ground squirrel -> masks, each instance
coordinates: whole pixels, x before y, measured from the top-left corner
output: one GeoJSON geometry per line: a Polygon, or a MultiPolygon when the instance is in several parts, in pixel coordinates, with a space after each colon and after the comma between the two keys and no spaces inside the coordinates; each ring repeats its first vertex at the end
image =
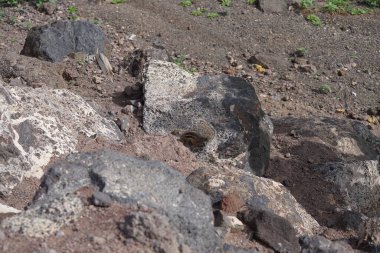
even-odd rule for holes
{"type": "Polygon", "coordinates": [[[202,119],[199,119],[194,125],[191,129],[184,130],[180,130],[178,129],[173,131],[172,134],[179,136],[180,140],[184,145],[189,147],[193,149],[201,149],[205,147],[208,142],[212,140],[215,136],[216,134],[215,130],[211,124],[206,121],[202,119]]]}

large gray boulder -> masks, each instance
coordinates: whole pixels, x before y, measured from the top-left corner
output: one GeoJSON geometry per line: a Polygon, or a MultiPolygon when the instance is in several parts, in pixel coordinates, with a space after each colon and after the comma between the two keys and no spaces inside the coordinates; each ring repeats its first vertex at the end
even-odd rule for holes
{"type": "Polygon", "coordinates": [[[152,60],[148,65],[144,73],[144,98],[143,127],[149,134],[167,134],[171,133],[177,135],[183,143],[196,152],[216,155],[222,158],[233,158],[247,151],[248,166],[258,175],[262,175],[268,166],[270,147],[270,139],[272,128],[270,120],[263,111],[254,89],[251,84],[241,78],[223,75],[207,76],[193,75],[182,69],[173,63],[152,60]]]}
{"type": "Polygon", "coordinates": [[[321,236],[314,236],[310,237],[306,236],[302,238],[301,237],[300,242],[302,249],[301,248],[301,253],[352,253],[356,252],[351,247],[351,246],[344,242],[334,242],[327,239],[321,236]]]}
{"type": "Polygon", "coordinates": [[[39,58],[54,62],[60,62],[64,57],[73,52],[82,52],[90,54],[95,54],[98,49],[99,53],[104,51],[106,41],[106,37],[103,31],[97,26],[87,21],[70,21],[68,20],[64,21],[60,20],[50,24],[32,28],[29,32],[22,50],[20,54],[39,58]]]}
{"type": "Polygon", "coordinates": [[[40,178],[43,174],[43,168],[53,159],[75,151],[80,135],[87,136],[101,135],[109,141],[118,141],[122,136],[115,123],[102,117],[82,98],[66,90],[39,88],[35,89],[28,87],[17,87],[7,86],[0,82],[0,195],[7,195],[11,193],[12,189],[22,181],[24,177],[31,177],[40,178]]]}
{"type": "Polygon", "coordinates": [[[377,214],[380,209],[380,205],[379,201],[380,195],[380,168],[379,161],[375,160],[370,160],[368,161],[342,162],[330,163],[318,166],[314,169],[322,174],[324,179],[338,185],[346,202],[350,209],[372,216],[377,214]]]}
{"type": "Polygon", "coordinates": [[[256,176],[247,171],[232,167],[210,167],[197,169],[187,177],[188,182],[211,196],[212,204],[216,204],[228,195],[232,195],[239,196],[244,201],[244,205],[251,210],[256,211],[269,211],[287,220],[294,228],[298,236],[303,235],[311,235],[318,231],[320,227],[316,220],[310,215],[305,210],[296,200],[292,195],[283,185],[272,180],[256,176]]]}
{"type": "MultiPolygon", "coordinates": [[[[34,211],[39,210],[62,198],[74,195],[77,190],[84,187],[92,187],[108,195],[116,202],[145,205],[156,210],[160,214],[166,216],[170,225],[178,237],[175,241],[171,236],[163,247],[173,247],[178,242],[183,242],[195,252],[213,252],[222,245],[214,230],[212,210],[210,200],[203,192],[191,186],[180,173],[160,162],[154,161],[149,161],[128,157],[121,154],[107,151],[93,153],[73,154],[52,166],[46,174],[41,188],[29,210],[23,214],[9,218],[3,222],[3,227],[18,231],[23,224],[33,224],[36,229],[29,235],[52,234],[51,225],[44,230],[36,224],[42,219],[45,223],[54,223],[57,229],[62,223],[55,223],[53,218],[42,212],[34,211]]],[[[143,215],[145,220],[139,226],[143,229],[149,224],[154,224],[167,228],[166,220],[159,217],[147,217],[143,215]]],[[[137,230],[131,230],[130,221],[127,220],[122,229],[126,234],[139,240],[136,236],[137,230]]],[[[165,238],[156,228],[150,227],[155,231],[152,235],[152,239],[160,237],[165,238]]],[[[130,219],[136,219],[142,215],[137,214],[130,219]]]]}
{"type": "Polygon", "coordinates": [[[330,118],[290,118],[278,119],[274,120],[276,138],[278,138],[287,143],[286,152],[290,152],[291,157],[283,161],[303,163],[297,167],[303,166],[308,168],[319,177],[337,188],[336,198],[342,200],[342,204],[338,208],[359,212],[371,216],[376,215],[380,210],[380,206],[378,200],[380,197],[380,176],[379,171],[380,139],[376,136],[361,122],[350,120],[330,118]]]}

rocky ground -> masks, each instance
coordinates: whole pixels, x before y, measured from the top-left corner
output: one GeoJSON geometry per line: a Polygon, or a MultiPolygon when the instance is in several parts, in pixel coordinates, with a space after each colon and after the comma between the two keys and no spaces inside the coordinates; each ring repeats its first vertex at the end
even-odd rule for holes
{"type": "Polygon", "coordinates": [[[379,249],[380,145],[380,11],[375,8],[368,14],[327,13],[318,8],[324,4],[318,1],[313,8],[302,9],[297,2],[262,0],[253,5],[241,0],[233,0],[230,7],[223,7],[217,0],[199,0],[186,7],[178,0],[131,0],[117,4],[106,1],[75,1],[47,2],[38,8],[31,2],[0,9],[0,144],[0,252],[311,252],[374,252],[379,249]],[[313,11],[322,19],[322,25],[316,27],[304,19],[313,11]],[[219,13],[212,19],[209,13],[219,13]],[[43,29],[32,28],[45,25],[43,29]]]}

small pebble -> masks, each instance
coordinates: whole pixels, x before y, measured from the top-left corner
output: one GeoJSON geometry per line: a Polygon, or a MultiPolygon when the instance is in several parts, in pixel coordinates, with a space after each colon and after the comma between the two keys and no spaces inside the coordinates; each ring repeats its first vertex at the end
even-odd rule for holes
{"type": "Polygon", "coordinates": [[[112,200],[110,196],[109,195],[102,192],[95,192],[92,197],[92,202],[95,206],[102,207],[108,207],[112,205],[112,200]]]}
{"type": "Polygon", "coordinates": [[[291,154],[290,153],[286,153],[285,156],[286,158],[290,158],[291,156],[291,154]]]}

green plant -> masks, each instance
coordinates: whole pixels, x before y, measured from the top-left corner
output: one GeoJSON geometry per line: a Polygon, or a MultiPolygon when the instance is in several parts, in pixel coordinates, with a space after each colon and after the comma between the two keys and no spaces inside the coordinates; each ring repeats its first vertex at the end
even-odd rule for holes
{"type": "Polygon", "coordinates": [[[31,20],[26,20],[28,21],[25,21],[20,24],[22,28],[30,30],[28,29],[31,29],[33,26],[33,24],[31,20]]]}
{"type": "Polygon", "coordinates": [[[184,63],[184,62],[187,57],[188,56],[184,54],[180,54],[174,59],[174,63],[181,68],[188,72],[192,74],[195,74],[197,71],[197,69],[193,67],[191,68],[186,67],[184,63]]]}
{"type": "Polygon", "coordinates": [[[208,10],[204,8],[199,8],[198,6],[198,8],[192,11],[191,14],[194,16],[200,16],[208,10]]]}
{"type": "Polygon", "coordinates": [[[321,26],[322,24],[322,23],[320,19],[317,15],[314,14],[310,14],[306,16],[306,20],[315,26],[321,26]]]}
{"type": "Polygon", "coordinates": [[[314,4],[314,0],[301,0],[301,8],[305,9],[310,7],[314,4]]]}
{"type": "Polygon", "coordinates": [[[295,55],[299,57],[303,57],[308,54],[308,50],[306,48],[302,47],[298,48],[297,48],[295,52],[295,55]]]}
{"type": "Polygon", "coordinates": [[[319,93],[323,94],[327,94],[331,92],[332,91],[331,87],[327,84],[324,84],[320,86],[318,90],[319,92],[319,93]]]}
{"type": "Polygon", "coordinates": [[[220,0],[220,4],[224,7],[230,7],[232,3],[232,0],[220,0]]]}
{"type": "Polygon", "coordinates": [[[103,21],[100,19],[96,18],[94,19],[90,19],[89,22],[94,23],[92,24],[98,25],[98,26],[102,24],[103,21]]]}
{"type": "Polygon", "coordinates": [[[44,3],[49,2],[54,2],[56,1],[42,0],[36,0],[35,3],[36,6],[39,10],[43,5],[44,3]]]}
{"type": "Polygon", "coordinates": [[[256,2],[256,0],[247,0],[247,3],[250,5],[254,5],[256,2]]]}
{"type": "Polygon", "coordinates": [[[5,12],[1,9],[0,10],[0,21],[6,16],[5,12]]]}
{"type": "Polygon", "coordinates": [[[192,0],[181,0],[180,5],[184,7],[188,7],[192,5],[192,3],[193,5],[192,0]]]}
{"type": "Polygon", "coordinates": [[[177,65],[181,67],[183,67],[183,63],[187,56],[185,54],[181,54],[179,55],[174,59],[174,63],[177,65]]]}
{"type": "Polygon", "coordinates": [[[78,19],[77,13],[78,11],[77,7],[73,6],[69,6],[67,9],[68,15],[69,13],[69,18],[70,20],[74,20],[78,19]]]}
{"type": "Polygon", "coordinates": [[[345,12],[345,10],[348,4],[348,0],[327,0],[325,3],[324,7],[323,7],[325,11],[330,12],[337,12],[337,11],[341,12],[345,12]]]}
{"type": "Polygon", "coordinates": [[[371,7],[380,7],[380,0],[365,0],[365,4],[371,7]]]}
{"type": "Polygon", "coordinates": [[[17,6],[19,4],[23,2],[23,0],[0,0],[0,6],[17,6]]]}
{"type": "Polygon", "coordinates": [[[347,8],[347,12],[352,15],[359,15],[366,14],[372,11],[371,9],[367,8],[363,8],[349,7],[351,8],[347,8]]]}
{"type": "Polygon", "coordinates": [[[76,15],[77,11],[78,11],[77,7],[73,6],[69,6],[67,9],[67,12],[71,15],[76,15]]]}
{"type": "Polygon", "coordinates": [[[207,14],[207,18],[211,19],[215,19],[215,18],[219,17],[219,14],[215,12],[210,12],[207,14]]]}
{"type": "Polygon", "coordinates": [[[121,4],[126,2],[126,0],[112,0],[111,3],[112,4],[121,4]]]}

